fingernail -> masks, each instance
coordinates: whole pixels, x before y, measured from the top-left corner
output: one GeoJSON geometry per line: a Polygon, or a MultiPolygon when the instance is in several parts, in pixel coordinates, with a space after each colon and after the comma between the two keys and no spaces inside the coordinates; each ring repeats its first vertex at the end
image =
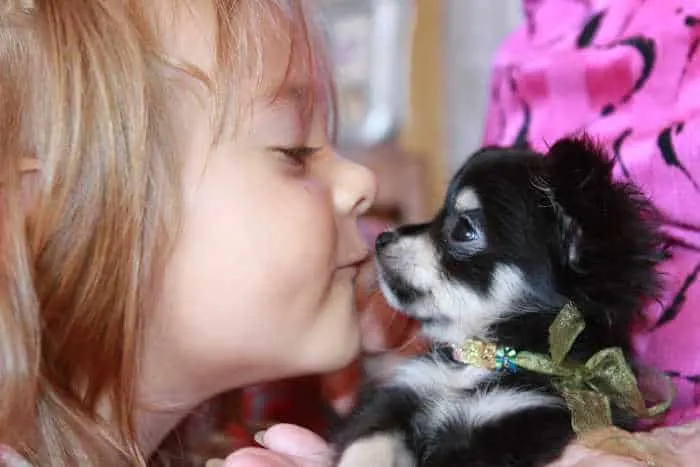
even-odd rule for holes
{"type": "Polygon", "coordinates": [[[255,442],[261,446],[266,447],[265,444],[264,439],[266,431],[267,430],[261,430],[263,431],[259,431],[254,434],[254,438],[255,442]]]}

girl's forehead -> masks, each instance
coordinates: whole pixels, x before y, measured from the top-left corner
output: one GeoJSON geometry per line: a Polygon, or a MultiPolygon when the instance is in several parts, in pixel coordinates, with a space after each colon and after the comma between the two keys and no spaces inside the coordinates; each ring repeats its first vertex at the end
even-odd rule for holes
{"type": "Polygon", "coordinates": [[[251,0],[237,3],[236,9],[221,9],[224,2],[197,1],[195,5],[170,7],[159,13],[157,30],[169,62],[174,63],[200,91],[206,89],[220,101],[216,104],[219,114],[214,120],[227,127],[241,117],[240,113],[258,103],[272,105],[293,103],[305,121],[310,119],[312,113],[321,110],[325,115],[333,110],[333,85],[329,64],[319,34],[297,0],[251,0]]]}
{"type": "Polygon", "coordinates": [[[210,76],[219,68],[228,64],[236,67],[237,74],[253,74],[258,78],[283,74],[288,63],[294,62],[298,64],[305,61],[304,55],[311,52],[305,16],[288,16],[282,8],[272,8],[272,4],[289,3],[272,0],[252,0],[244,2],[236,2],[236,8],[226,9],[226,1],[204,0],[192,4],[188,2],[174,3],[157,1],[158,6],[151,9],[155,32],[169,61],[194,66],[210,76]],[[268,12],[255,11],[256,4],[267,4],[268,12]],[[264,61],[265,69],[263,74],[261,69],[264,61]]]}
{"type": "MultiPolygon", "coordinates": [[[[259,63],[256,69],[249,69],[242,73],[252,87],[244,86],[247,91],[253,89],[251,103],[260,103],[272,106],[287,106],[298,110],[302,121],[309,121],[314,113],[319,112],[326,115],[333,111],[333,96],[334,90],[332,74],[321,43],[317,42],[309,33],[303,35],[293,29],[288,33],[283,33],[269,25],[270,33],[265,35],[260,43],[259,63]]],[[[239,95],[239,102],[245,107],[246,96],[239,95]]],[[[232,92],[236,94],[235,83],[232,92]]]]}

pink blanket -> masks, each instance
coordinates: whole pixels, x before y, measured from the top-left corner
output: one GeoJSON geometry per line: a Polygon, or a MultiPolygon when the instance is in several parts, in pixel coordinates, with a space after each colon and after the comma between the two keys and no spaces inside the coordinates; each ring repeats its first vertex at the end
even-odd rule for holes
{"type": "Polygon", "coordinates": [[[649,305],[644,320],[633,331],[634,346],[642,362],[668,372],[678,388],[677,399],[663,423],[670,425],[700,418],[700,2],[685,0],[524,0],[525,23],[504,42],[495,59],[490,90],[490,103],[484,140],[485,144],[520,145],[542,150],[564,135],[585,130],[607,145],[615,158],[617,177],[631,179],[649,194],[666,219],[671,257],[664,265],[667,291],[662,303],[649,305]]]}

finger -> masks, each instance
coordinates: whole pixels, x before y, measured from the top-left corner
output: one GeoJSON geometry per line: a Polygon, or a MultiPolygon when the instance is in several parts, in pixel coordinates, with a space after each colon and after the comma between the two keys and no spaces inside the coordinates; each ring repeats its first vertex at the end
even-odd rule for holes
{"type": "Polygon", "coordinates": [[[625,467],[644,466],[644,463],[634,459],[621,457],[593,450],[577,444],[573,444],[567,448],[562,457],[555,462],[549,465],[549,467],[625,467]]]}
{"type": "Polygon", "coordinates": [[[309,430],[295,425],[285,424],[278,424],[271,427],[263,433],[256,436],[264,447],[269,449],[286,455],[316,462],[320,465],[330,464],[331,454],[330,446],[321,437],[309,430]]]}
{"type": "Polygon", "coordinates": [[[273,452],[262,448],[245,448],[235,452],[223,461],[222,467],[311,467],[301,463],[297,463],[292,459],[282,454],[273,452]]]}
{"type": "Polygon", "coordinates": [[[578,463],[587,457],[591,458],[594,454],[593,450],[575,445],[570,445],[559,459],[548,466],[551,467],[571,467],[581,465],[578,463]]]}

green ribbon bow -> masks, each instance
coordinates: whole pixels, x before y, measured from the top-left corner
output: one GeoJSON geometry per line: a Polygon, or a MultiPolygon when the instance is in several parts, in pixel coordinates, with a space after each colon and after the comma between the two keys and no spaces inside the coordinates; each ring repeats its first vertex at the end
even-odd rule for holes
{"type": "Polygon", "coordinates": [[[606,348],[596,353],[584,363],[566,359],[570,349],[586,325],[580,311],[571,303],[567,303],[549,328],[549,339],[550,355],[515,350],[472,339],[456,350],[455,356],[464,363],[489,369],[497,370],[519,368],[553,377],[554,385],[564,398],[571,412],[573,429],[578,434],[594,429],[612,425],[611,403],[629,411],[641,418],[655,417],[666,411],[671,404],[672,396],[652,407],[647,407],[636,378],[620,348],[606,348]]]}

